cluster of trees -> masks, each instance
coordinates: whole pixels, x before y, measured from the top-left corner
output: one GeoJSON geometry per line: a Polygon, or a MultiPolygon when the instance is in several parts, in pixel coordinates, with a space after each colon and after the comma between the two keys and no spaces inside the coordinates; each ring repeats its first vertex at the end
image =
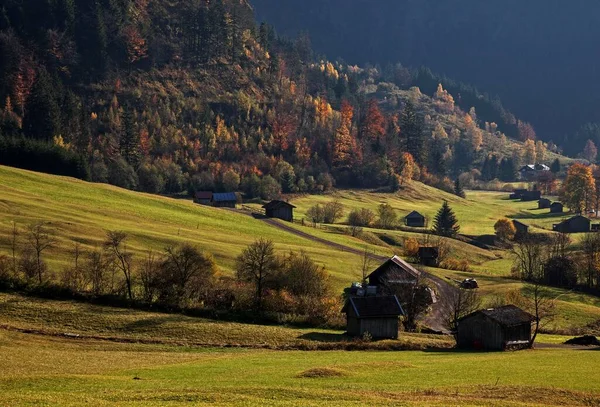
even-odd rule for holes
{"type": "Polygon", "coordinates": [[[306,253],[290,253],[284,256],[277,255],[272,241],[259,240],[247,247],[237,259],[237,278],[233,280],[219,275],[218,267],[211,255],[189,244],[167,247],[161,252],[148,252],[143,256],[137,255],[129,248],[129,235],[121,231],[107,231],[101,247],[87,249],[77,242],[72,245],[70,265],[57,274],[50,270],[45,259],[47,253],[59,244],[54,232],[46,223],[40,222],[22,228],[14,223],[9,236],[10,254],[0,257],[0,287],[33,290],[48,290],[56,294],[62,292],[84,298],[106,298],[126,301],[131,304],[156,305],[173,309],[202,309],[227,312],[233,311],[244,312],[252,310],[303,316],[307,322],[319,324],[335,319],[339,310],[339,299],[333,296],[326,271],[315,263],[306,253]]]}
{"type": "Polygon", "coordinates": [[[271,26],[257,25],[246,2],[226,0],[189,2],[174,6],[165,1],[124,0],[120,1],[38,0],[24,8],[17,0],[9,0],[0,7],[0,154],[0,163],[74,176],[154,193],[177,193],[201,189],[241,191],[250,197],[274,198],[281,193],[327,191],[335,185],[397,189],[414,178],[451,192],[454,188],[450,179],[477,166],[490,150],[509,150],[513,161],[525,156],[525,146],[508,141],[493,121],[479,118],[475,109],[461,110],[451,94],[437,82],[425,95],[413,84],[418,75],[398,65],[387,69],[351,66],[315,59],[306,35],[290,40],[277,36],[271,26]],[[22,159],[14,159],[16,150],[22,159]]]}

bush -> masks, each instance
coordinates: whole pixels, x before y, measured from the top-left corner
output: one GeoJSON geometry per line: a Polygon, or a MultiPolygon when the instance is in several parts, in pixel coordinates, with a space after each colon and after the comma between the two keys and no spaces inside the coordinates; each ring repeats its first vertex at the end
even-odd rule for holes
{"type": "Polygon", "coordinates": [[[417,239],[412,237],[410,238],[406,238],[404,242],[404,255],[408,258],[414,261],[418,261],[419,256],[418,255],[420,245],[417,239]]]}
{"type": "Polygon", "coordinates": [[[374,212],[369,209],[363,208],[357,209],[352,210],[348,216],[348,224],[351,226],[364,227],[368,227],[372,225],[374,221],[376,216],[375,216],[374,212]]]}
{"type": "Polygon", "coordinates": [[[343,212],[344,208],[342,204],[339,201],[335,200],[326,204],[323,209],[323,223],[333,224],[343,216],[343,212]]]}
{"type": "Polygon", "coordinates": [[[465,259],[461,260],[453,259],[447,259],[440,263],[440,267],[444,269],[450,270],[467,272],[471,271],[469,262],[465,259]]]}

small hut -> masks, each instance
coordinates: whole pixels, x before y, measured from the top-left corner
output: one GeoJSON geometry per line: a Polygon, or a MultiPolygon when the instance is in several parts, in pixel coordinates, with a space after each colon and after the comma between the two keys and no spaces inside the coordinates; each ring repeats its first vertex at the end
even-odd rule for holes
{"type": "Polygon", "coordinates": [[[531,338],[531,325],[535,318],[534,316],[513,305],[502,306],[502,307],[486,309],[477,311],[462,318],[458,321],[457,328],[457,347],[471,349],[496,350],[503,350],[514,347],[524,347],[528,345],[531,338]]]}
{"type": "Polygon", "coordinates": [[[262,206],[264,207],[266,216],[270,218],[275,218],[285,220],[283,221],[293,222],[293,210],[297,207],[287,202],[279,200],[274,200],[262,206]]]}
{"type": "Polygon", "coordinates": [[[563,213],[564,209],[564,205],[562,203],[557,201],[558,202],[553,202],[550,206],[550,213],[563,213]]]}
{"type": "Polygon", "coordinates": [[[217,207],[236,208],[237,202],[238,201],[237,196],[234,192],[230,192],[226,193],[213,193],[213,206],[217,207]]]}
{"type": "Polygon", "coordinates": [[[527,235],[529,226],[517,220],[512,220],[513,224],[516,230],[516,237],[521,237],[527,235]]]}
{"type": "Polygon", "coordinates": [[[511,195],[510,194],[509,199],[521,199],[521,198],[523,194],[524,193],[528,191],[525,189],[515,189],[511,195]]]}
{"type": "Polygon", "coordinates": [[[591,220],[581,215],[578,215],[571,218],[567,219],[562,222],[558,224],[553,224],[553,230],[557,232],[566,233],[583,233],[590,232],[591,228],[591,220]]]}
{"type": "Polygon", "coordinates": [[[405,314],[400,303],[395,295],[377,296],[350,297],[341,311],[346,314],[347,322],[347,333],[352,336],[363,336],[367,331],[373,338],[382,339],[395,339],[398,337],[399,323],[398,318],[405,314]]]}
{"type": "Polygon", "coordinates": [[[551,202],[549,199],[545,198],[541,198],[538,202],[538,209],[549,209],[551,206],[551,202]]]}
{"type": "Polygon", "coordinates": [[[539,201],[541,198],[541,191],[525,191],[521,196],[521,201],[526,202],[535,201],[539,201]]]}
{"type": "Polygon", "coordinates": [[[370,274],[367,277],[370,286],[376,286],[402,284],[415,284],[419,278],[421,273],[411,265],[398,256],[394,256],[386,261],[370,274]]]}
{"type": "Polygon", "coordinates": [[[425,218],[423,215],[416,211],[412,211],[412,212],[408,214],[405,218],[405,225],[409,227],[425,227],[425,218]]]}
{"type": "Polygon", "coordinates": [[[209,191],[199,191],[195,193],[194,198],[194,202],[198,204],[205,205],[211,205],[213,197],[213,192],[209,191]]]}
{"type": "Polygon", "coordinates": [[[439,259],[439,249],[435,247],[419,247],[418,253],[419,263],[426,266],[433,267],[437,267],[439,264],[438,257],[439,259]]]}

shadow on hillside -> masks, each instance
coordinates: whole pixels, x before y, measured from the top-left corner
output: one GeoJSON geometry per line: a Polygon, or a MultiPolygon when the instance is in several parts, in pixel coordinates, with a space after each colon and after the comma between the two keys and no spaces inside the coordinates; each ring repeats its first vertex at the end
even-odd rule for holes
{"type": "Polygon", "coordinates": [[[548,213],[536,214],[532,214],[518,213],[520,214],[516,214],[507,216],[508,218],[513,219],[541,219],[554,218],[558,218],[562,217],[568,213],[548,213]]]}
{"type": "Polygon", "coordinates": [[[351,338],[345,334],[339,334],[316,332],[310,332],[299,336],[298,339],[302,339],[307,340],[318,342],[338,342],[347,341],[351,338]]]}
{"type": "Polygon", "coordinates": [[[174,322],[182,322],[175,316],[162,316],[160,317],[156,317],[150,318],[140,319],[125,325],[123,329],[127,331],[132,330],[147,329],[151,329],[159,327],[165,323],[174,322]]]}

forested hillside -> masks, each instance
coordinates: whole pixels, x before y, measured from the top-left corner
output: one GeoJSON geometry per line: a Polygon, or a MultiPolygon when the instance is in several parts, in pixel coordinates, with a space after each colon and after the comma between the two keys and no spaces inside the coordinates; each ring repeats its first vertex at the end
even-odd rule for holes
{"type": "Polygon", "coordinates": [[[341,57],[351,63],[385,64],[398,62],[415,67],[423,65],[466,83],[474,84],[484,91],[500,97],[517,115],[533,123],[542,139],[562,144],[569,154],[581,153],[587,139],[600,142],[599,126],[584,124],[600,121],[600,115],[596,107],[598,54],[595,40],[600,34],[597,16],[600,11],[600,3],[594,0],[564,1],[528,0],[459,1],[437,0],[354,0],[314,0],[298,1],[254,0],[259,20],[270,21],[282,34],[293,35],[307,30],[316,50],[333,58],[341,57]]]}
{"type": "Polygon", "coordinates": [[[0,11],[0,163],[72,176],[154,193],[177,193],[202,189],[243,191],[247,197],[275,198],[282,192],[321,192],[337,186],[398,189],[406,179],[417,179],[451,191],[454,178],[475,168],[482,170],[482,179],[514,180],[519,164],[554,161],[556,146],[535,141],[535,131],[491,99],[453,83],[439,87],[439,79],[426,70],[410,71],[398,64],[384,69],[344,64],[315,57],[307,36],[291,39],[279,38],[268,24],[256,25],[252,7],[244,0],[96,0],[5,0],[0,11]]]}

